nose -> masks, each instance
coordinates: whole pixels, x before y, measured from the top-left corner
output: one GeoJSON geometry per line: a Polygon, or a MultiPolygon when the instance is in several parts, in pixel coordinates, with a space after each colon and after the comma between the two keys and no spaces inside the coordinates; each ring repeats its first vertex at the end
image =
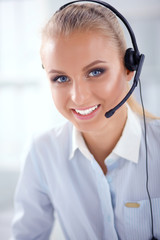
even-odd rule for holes
{"type": "Polygon", "coordinates": [[[71,99],[73,102],[75,104],[81,106],[79,105],[83,105],[87,103],[88,103],[89,100],[91,95],[91,92],[88,84],[87,81],[83,80],[78,80],[80,81],[74,81],[72,85],[71,92],[71,99]]]}

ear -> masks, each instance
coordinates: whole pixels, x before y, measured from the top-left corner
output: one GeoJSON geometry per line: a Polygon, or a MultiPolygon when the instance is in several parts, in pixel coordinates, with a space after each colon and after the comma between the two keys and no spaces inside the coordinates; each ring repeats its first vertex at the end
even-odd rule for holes
{"type": "Polygon", "coordinates": [[[126,69],[126,79],[127,81],[131,81],[134,76],[134,73],[136,72],[132,71],[128,70],[130,69],[126,69]]]}

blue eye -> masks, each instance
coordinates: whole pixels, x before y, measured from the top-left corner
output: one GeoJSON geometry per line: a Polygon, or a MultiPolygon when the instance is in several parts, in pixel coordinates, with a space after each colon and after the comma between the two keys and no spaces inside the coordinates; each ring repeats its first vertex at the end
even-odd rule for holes
{"type": "Polygon", "coordinates": [[[96,69],[92,70],[89,74],[90,77],[95,77],[100,75],[106,70],[102,69],[96,69]]]}
{"type": "Polygon", "coordinates": [[[70,79],[66,76],[65,76],[61,75],[63,76],[58,76],[53,79],[54,83],[55,82],[63,83],[68,81],[70,79]]]}

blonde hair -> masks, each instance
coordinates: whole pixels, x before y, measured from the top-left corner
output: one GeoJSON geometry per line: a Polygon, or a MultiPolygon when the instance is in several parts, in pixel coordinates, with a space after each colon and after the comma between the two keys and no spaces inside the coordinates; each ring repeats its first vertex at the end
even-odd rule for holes
{"type": "Polygon", "coordinates": [[[68,36],[76,31],[83,32],[97,32],[111,39],[115,46],[119,51],[121,57],[125,57],[124,56],[126,49],[126,44],[123,32],[115,14],[111,10],[101,6],[101,5],[87,3],[85,4],[73,4],[55,13],[48,22],[42,31],[42,49],[43,47],[43,42],[49,38],[61,36],[68,36]]]}
{"type": "MultiPolygon", "coordinates": [[[[91,3],[79,4],[73,4],[68,6],[63,9],[56,12],[51,18],[45,26],[42,31],[42,37],[41,54],[46,41],[46,40],[51,39],[54,37],[63,36],[67,37],[76,31],[83,32],[92,32],[94,31],[103,35],[112,40],[112,42],[117,49],[120,55],[120,59],[124,61],[124,57],[127,47],[123,31],[115,14],[111,10],[100,5],[95,4],[91,3]]],[[[132,95],[127,101],[133,111],[140,115],[143,114],[141,105],[135,100],[132,95]]],[[[145,111],[146,117],[150,118],[155,119],[156,117],[149,113],[150,112],[145,111]]],[[[127,88],[129,91],[129,84],[127,88]]]]}

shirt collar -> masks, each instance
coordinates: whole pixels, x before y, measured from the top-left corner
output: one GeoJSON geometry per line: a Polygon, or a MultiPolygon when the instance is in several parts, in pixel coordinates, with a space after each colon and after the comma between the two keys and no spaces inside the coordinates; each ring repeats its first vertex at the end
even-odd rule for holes
{"type": "Polygon", "coordinates": [[[72,148],[70,156],[69,160],[70,159],[72,159],[74,155],[76,150],[79,149],[84,155],[85,157],[86,155],[87,159],[92,160],[93,158],[93,157],[86,145],[86,144],[82,135],[73,125],[72,138],[72,148]]]}
{"type": "Polygon", "coordinates": [[[138,164],[140,146],[141,140],[141,136],[142,132],[140,122],[137,115],[133,112],[129,106],[127,104],[128,111],[128,115],[126,123],[120,139],[115,147],[112,152],[117,155],[121,157],[131,161],[138,164]]]}
{"type": "MultiPolygon", "coordinates": [[[[135,163],[138,163],[139,153],[141,138],[141,129],[140,122],[137,116],[136,115],[127,104],[128,111],[128,115],[127,119],[122,135],[119,140],[112,152],[107,158],[107,159],[111,156],[118,157],[118,156],[135,163]]],[[[70,156],[70,159],[72,159],[76,150],[79,149],[84,155],[88,159],[92,161],[93,160],[93,156],[92,155],[88,149],[84,140],[80,132],[74,127],[73,126],[72,139],[72,148],[70,156]]]]}

